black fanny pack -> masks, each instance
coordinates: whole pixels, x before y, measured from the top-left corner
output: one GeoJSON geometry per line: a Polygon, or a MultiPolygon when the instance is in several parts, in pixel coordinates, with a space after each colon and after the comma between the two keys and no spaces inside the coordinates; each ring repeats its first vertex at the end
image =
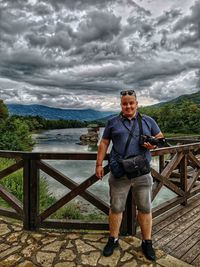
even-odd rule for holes
{"type": "Polygon", "coordinates": [[[119,178],[125,175],[130,179],[141,176],[150,172],[150,164],[146,157],[144,155],[130,156],[124,159],[118,154],[113,149],[110,154],[109,164],[111,173],[112,173],[115,178],[119,178]]]}
{"type": "Polygon", "coordinates": [[[138,155],[136,156],[129,156],[128,158],[124,159],[121,160],[122,165],[124,170],[126,174],[129,179],[133,178],[146,174],[150,172],[150,164],[146,157],[143,155],[138,155]]]}

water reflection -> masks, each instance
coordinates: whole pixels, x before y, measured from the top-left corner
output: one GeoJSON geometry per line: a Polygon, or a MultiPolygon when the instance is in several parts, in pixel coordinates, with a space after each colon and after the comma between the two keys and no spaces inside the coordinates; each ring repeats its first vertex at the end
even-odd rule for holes
{"type": "Polygon", "coordinates": [[[98,142],[86,142],[80,141],[82,142],[77,143],[82,146],[87,146],[88,153],[89,152],[97,152],[98,148],[98,142]]]}
{"type": "MultiPolygon", "coordinates": [[[[96,153],[97,151],[99,142],[94,142],[84,143],[80,144],[80,135],[86,131],[85,127],[76,129],[65,129],[53,130],[45,131],[39,134],[35,134],[34,138],[36,142],[35,146],[33,150],[35,152],[74,152],[78,153],[85,152],[85,153],[89,152],[96,153]]],[[[72,179],[74,181],[78,183],[83,182],[87,178],[94,174],[95,170],[95,161],[89,161],[57,160],[52,160],[47,162],[61,172],[72,179]]],[[[103,200],[109,203],[108,175],[102,180],[104,181],[99,181],[90,187],[89,191],[90,191],[103,200]]],[[[45,174],[41,172],[48,180],[50,192],[58,198],[59,198],[66,194],[69,190],[54,179],[45,174]]],[[[170,199],[176,195],[165,187],[163,187],[153,202],[154,207],[170,199]]],[[[153,157],[151,163],[153,168],[158,171],[158,157],[153,157]]],[[[100,128],[99,138],[101,138],[103,132],[103,128],[100,128]]]]}

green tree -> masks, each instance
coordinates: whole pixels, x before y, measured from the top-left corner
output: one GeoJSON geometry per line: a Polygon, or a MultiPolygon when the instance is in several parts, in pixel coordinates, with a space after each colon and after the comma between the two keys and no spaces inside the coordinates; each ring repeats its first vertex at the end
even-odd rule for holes
{"type": "Polygon", "coordinates": [[[157,122],[163,132],[168,133],[175,133],[192,134],[196,134],[200,133],[200,106],[192,101],[187,99],[185,99],[177,103],[168,103],[160,106],[145,107],[140,108],[140,112],[148,115],[154,118],[157,122]]]}
{"type": "Polygon", "coordinates": [[[7,107],[4,103],[3,100],[0,99],[0,121],[6,119],[8,116],[9,115],[7,107]]]}
{"type": "Polygon", "coordinates": [[[0,125],[0,150],[26,151],[31,149],[33,145],[32,137],[31,136],[28,125],[26,123],[19,119],[11,118],[13,117],[9,117],[3,121],[0,125]]]}

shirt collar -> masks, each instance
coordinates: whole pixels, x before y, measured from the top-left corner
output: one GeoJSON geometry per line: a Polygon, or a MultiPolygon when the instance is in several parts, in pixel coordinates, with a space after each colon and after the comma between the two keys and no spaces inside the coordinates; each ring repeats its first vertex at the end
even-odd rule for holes
{"type": "Polygon", "coordinates": [[[131,120],[127,118],[128,117],[124,116],[122,112],[121,111],[119,115],[121,119],[125,121],[126,120],[130,121],[133,120],[135,120],[136,119],[138,115],[138,111],[136,111],[136,113],[135,117],[131,118],[132,119],[131,120]]]}

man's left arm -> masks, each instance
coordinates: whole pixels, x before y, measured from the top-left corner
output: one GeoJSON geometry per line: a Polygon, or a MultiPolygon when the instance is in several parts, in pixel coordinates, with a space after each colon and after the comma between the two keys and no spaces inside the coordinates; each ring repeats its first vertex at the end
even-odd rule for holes
{"type": "MultiPolygon", "coordinates": [[[[164,138],[164,136],[160,129],[158,125],[155,121],[154,119],[150,118],[151,124],[151,126],[152,136],[157,139],[162,138],[164,138]]],[[[148,142],[146,142],[145,144],[144,142],[144,147],[150,150],[150,149],[154,149],[158,146],[154,145],[153,145],[148,142]]]]}
{"type": "Polygon", "coordinates": [[[157,134],[153,136],[157,139],[160,138],[164,138],[164,136],[162,132],[157,133],[159,134],[157,134]]]}

